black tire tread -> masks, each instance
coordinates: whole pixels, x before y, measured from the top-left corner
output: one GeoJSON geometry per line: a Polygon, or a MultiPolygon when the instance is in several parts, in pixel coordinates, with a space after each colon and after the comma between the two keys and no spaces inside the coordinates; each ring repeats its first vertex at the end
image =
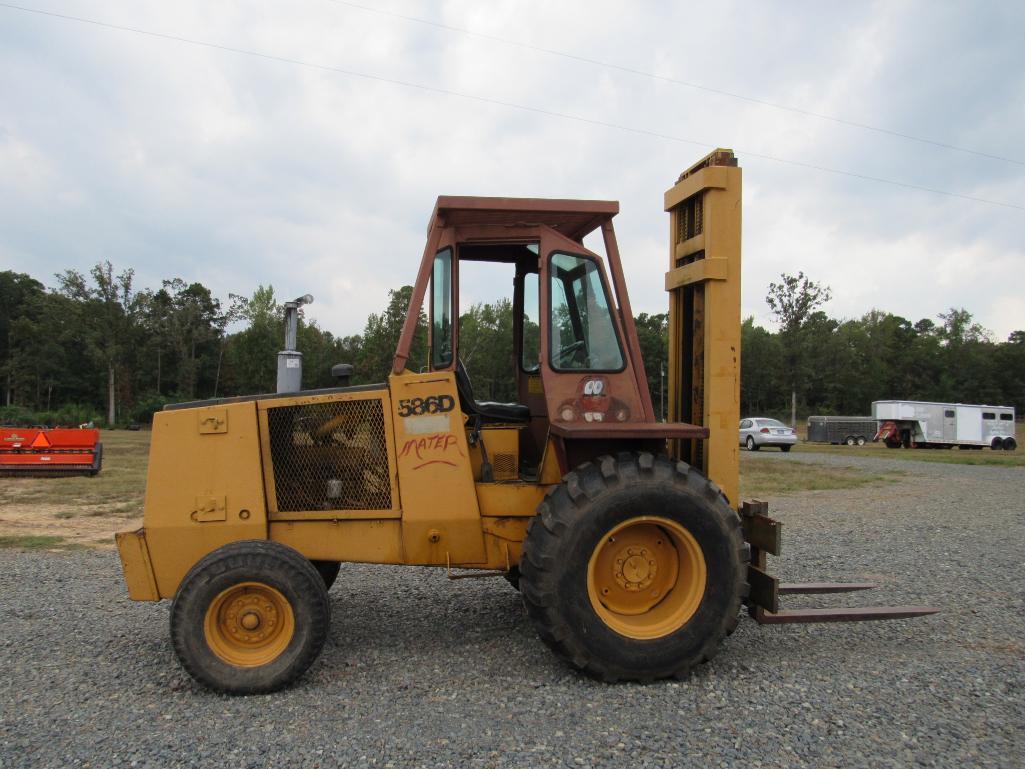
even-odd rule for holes
{"type": "Polygon", "coordinates": [[[193,566],[181,583],[170,611],[171,642],[176,655],[185,670],[195,679],[214,691],[235,694],[258,694],[272,692],[290,685],[304,673],[318,656],[326,641],[330,624],[330,605],[323,579],[311,562],[293,548],[274,542],[262,540],[245,540],[227,544],[207,555],[193,566]],[[195,602],[211,580],[218,576],[236,569],[276,571],[310,599],[315,621],[311,623],[311,635],[300,654],[288,667],[285,675],[270,681],[250,681],[242,684],[213,677],[197,663],[190,648],[194,633],[203,631],[185,615],[196,610],[195,602]]]}
{"type": "Polygon", "coordinates": [[[622,680],[651,680],[647,677],[624,675],[601,660],[591,657],[558,610],[553,573],[556,566],[551,553],[558,552],[557,541],[584,516],[590,502],[609,492],[628,485],[661,482],[681,486],[711,502],[725,519],[727,531],[736,555],[735,591],[719,626],[709,633],[696,657],[680,661],[670,675],[679,678],[687,676],[695,666],[711,659],[725,637],[733,632],[739,621],[742,600],[748,597],[747,566],[750,559],[750,547],[743,537],[739,515],[733,510],[717,485],[688,465],[665,456],[648,453],[621,452],[616,457],[604,456],[580,466],[566,475],[561,483],[550,490],[538,508],[538,514],[529,522],[520,565],[521,575],[520,588],[527,611],[543,641],[561,658],[590,675],[607,682],[622,680]]]}

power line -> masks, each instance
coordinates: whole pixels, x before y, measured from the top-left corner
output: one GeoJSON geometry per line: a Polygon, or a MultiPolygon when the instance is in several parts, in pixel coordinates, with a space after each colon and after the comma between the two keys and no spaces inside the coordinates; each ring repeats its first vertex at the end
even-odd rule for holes
{"type": "Polygon", "coordinates": [[[346,0],[328,0],[336,4],[367,12],[415,23],[574,61],[706,92],[801,115],[950,150],[1024,166],[1025,161],[950,144],[873,125],[766,100],[697,83],[661,75],[651,72],[502,37],[395,12],[376,8],[346,0]]]}
{"type": "MultiPolygon", "coordinates": [[[[87,18],[0,2],[0,7],[39,15],[201,47],[365,79],[512,109],[575,122],[593,125],[714,150],[716,144],[662,133],[642,128],[615,123],[451,90],[287,57],[128,26],[109,23],[87,18]]],[[[737,153],[744,156],[908,189],[912,189],[985,204],[1025,211],[1024,205],[986,199],[955,192],[842,170],[800,161],[737,149],[737,153]]]]}

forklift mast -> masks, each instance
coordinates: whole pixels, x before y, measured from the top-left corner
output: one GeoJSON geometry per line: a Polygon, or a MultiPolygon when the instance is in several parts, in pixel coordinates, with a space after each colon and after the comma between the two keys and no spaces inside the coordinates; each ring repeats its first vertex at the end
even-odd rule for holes
{"type": "Polygon", "coordinates": [[[665,193],[664,208],[670,215],[669,269],[665,276],[665,287],[669,295],[669,350],[668,421],[684,422],[708,428],[709,438],[671,439],[671,455],[701,470],[720,487],[734,508],[740,508],[738,426],[740,415],[740,336],[742,171],[732,150],[719,148],[682,173],[674,186],[665,193]]]}

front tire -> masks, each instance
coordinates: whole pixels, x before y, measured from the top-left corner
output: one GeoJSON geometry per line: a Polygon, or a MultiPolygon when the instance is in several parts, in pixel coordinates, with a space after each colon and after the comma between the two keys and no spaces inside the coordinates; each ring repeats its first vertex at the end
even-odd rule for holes
{"type": "Polygon", "coordinates": [[[301,676],[318,656],[326,639],[330,618],[330,607],[324,581],[311,562],[293,549],[275,542],[258,540],[230,543],[207,555],[192,568],[181,584],[171,610],[171,635],[173,648],[181,664],[192,677],[215,691],[237,694],[267,693],[283,688],[301,676]]]}
{"type": "Polygon", "coordinates": [[[645,680],[687,675],[695,666],[713,657],[720,643],[737,625],[741,602],[747,594],[746,569],[750,549],[741,534],[739,518],[715,485],[690,466],[661,455],[622,453],[616,458],[605,456],[568,474],[546,497],[528,527],[521,562],[520,588],[529,614],[542,640],[567,662],[604,681],[645,680]]]}

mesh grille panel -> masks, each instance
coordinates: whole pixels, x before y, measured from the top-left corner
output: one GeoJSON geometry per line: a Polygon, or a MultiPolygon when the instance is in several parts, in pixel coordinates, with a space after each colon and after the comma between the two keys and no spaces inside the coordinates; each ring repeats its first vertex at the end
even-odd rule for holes
{"type": "Polygon", "coordinates": [[[377,399],[326,402],[300,406],[270,407],[267,411],[272,460],[278,511],[283,512],[331,510],[390,509],[392,504],[390,478],[382,401],[377,399]]]}
{"type": "Polygon", "coordinates": [[[492,465],[495,478],[499,480],[506,480],[518,477],[518,469],[516,465],[516,455],[507,453],[496,453],[493,458],[492,465]]]}

